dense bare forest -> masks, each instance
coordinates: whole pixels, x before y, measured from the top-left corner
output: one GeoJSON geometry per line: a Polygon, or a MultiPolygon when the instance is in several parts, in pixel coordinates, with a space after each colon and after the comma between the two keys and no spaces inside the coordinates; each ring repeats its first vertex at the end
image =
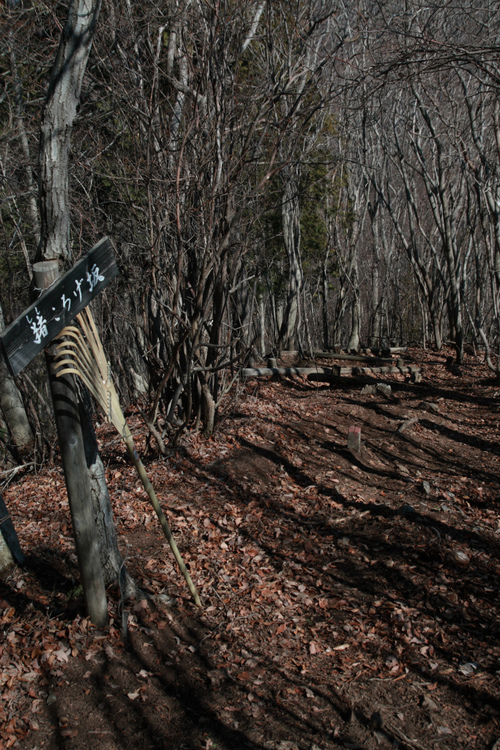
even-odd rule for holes
{"type": "Polygon", "coordinates": [[[254,748],[258,750],[328,750],[340,747],[489,750],[500,745],[498,618],[498,413],[500,358],[500,6],[490,0],[425,3],[418,0],[144,0],[5,0],[0,17],[0,326],[5,357],[0,357],[0,731],[7,747],[128,748],[254,748]],[[96,266],[90,289],[107,282],[73,325],[49,336],[28,318],[75,268],[82,269],[91,249],[107,259],[108,280],[96,266]],[[40,355],[15,371],[4,342],[20,317],[31,324],[40,355]],[[102,409],[93,414],[89,392],[102,409]]]}
{"type": "MultiPolygon", "coordinates": [[[[27,306],[34,259],[57,258],[65,270],[100,239],[109,235],[115,246],[121,276],[96,304],[94,312],[124,399],[148,395],[150,424],[165,437],[193,424],[211,433],[223,398],[241,364],[288,348],[304,353],[339,345],[351,349],[393,343],[454,344],[459,363],[466,344],[480,348],[496,371],[500,314],[500,109],[498,100],[500,11],[497,3],[452,1],[448,3],[311,0],[172,1],[135,3],[125,0],[72,2],[69,21],[67,4],[10,0],[2,10],[0,130],[2,245],[0,275],[0,301],[6,325],[27,306]],[[58,87],[79,31],[70,15],[93,17],[79,79],[60,92],[58,87]],[[65,194],[70,210],[57,227],[47,228],[51,190],[65,194]],[[72,121],[59,123],[55,113],[74,96],[72,121]],[[55,155],[50,127],[66,132],[64,148],[55,155]],[[66,63],[61,63],[64,43],[70,45],[66,63]]],[[[43,434],[45,387],[37,362],[19,377],[18,388],[31,396],[26,430],[43,434]]]]}

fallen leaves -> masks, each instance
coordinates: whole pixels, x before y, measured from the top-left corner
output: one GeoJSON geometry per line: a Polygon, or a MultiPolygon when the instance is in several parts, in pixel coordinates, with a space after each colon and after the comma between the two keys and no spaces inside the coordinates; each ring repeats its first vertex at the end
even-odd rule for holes
{"type": "MultiPolygon", "coordinates": [[[[204,603],[203,612],[191,614],[177,571],[132,471],[113,444],[108,455],[108,483],[122,540],[132,538],[127,565],[157,603],[168,594],[176,599],[176,610],[206,630],[200,644],[179,634],[168,658],[179,667],[206,649],[217,668],[208,674],[214,686],[236,685],[257,718],[268,689],[289,703],[307,700],[309,715],[319,717],[326,708],[315,705],[317,684],[358,687],[369,703],[371,685],[380,683],[402,701],[414,685],[428,699],[420,706],[427,711],[436,701],[461,716],[451,688],[481,681],[481,690],[490,691],[500,650],[489,634],[495,631],[496,587],[500,571],[494,545],[498,528],[495,487],[483,471],[497,478],[496,456],[461,452],[460,459],[450,458],[450,436],[425,429],[421,437],[387,439],[386,429],[409,404],[367,402],[364,407],[357,392],[340,394],[327,390],[284,392],[280,384],[262,384],[259,399],[240,399],[241,418],[228,420],[210,442],[198,435],[182,436],[182,451],[170,460],[150,459],[148,469],[204,603]],[[343,455],[346,430],[353,408],[362,422],[367,462],[343,455]],[[431,494],[421,491],[427,481],[431,494]]],[[[86,695],[94,689],[90,674],[99,655],[116,664],[119,636],[99,637],[58,590],[44,590],[27,571],[14,571],[0,602],[0,730],[9,748],[38,726],[45,675],[59,681],[74,657],[83,656],[86,695]]],[[[61,472],[55,468],[8,489],[16,494],[17,529],[26,551],[54,550],[65,570],[76,572],[69,517],[61,472]]],[[[174,626],[168,611],[156,613],[145,598],[129,606],[129,629],[151,641],[174,626]]],[[[135,672],[123,695],[129,702],[143,701],[154,673],[150,667],[135,672]]],[[[472,408],[465,404],[471,418],[460,429],[495,441],[498,431],[492,421],[476,426],[472,408]]],[[[235,693],[223,710],[231,715],[242,710],[235,693]]],[[[441,404],[439,420],[447,420],[447,405],[441,404]]],[[[412,722],[410,704],[403,721],[412,722]]],[[[63,731],[79,731],[72,725],[63,731]]]]}

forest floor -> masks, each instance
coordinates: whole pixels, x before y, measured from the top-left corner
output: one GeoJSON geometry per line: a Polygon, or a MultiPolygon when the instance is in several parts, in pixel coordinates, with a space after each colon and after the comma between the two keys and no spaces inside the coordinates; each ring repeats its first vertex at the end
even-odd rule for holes
{"type": "Polygon", "coordinates": [[[0,584],[0,747],[59,750],[167,750],[340,750],[344,748],[370,750],[489,750],[500,747],[500,453],[499,430],[500,388],[477,358],[468,357],[459,376],[445,369],[446,354],[411,351],[408,358],[422,365],[423,383],[413,385],[402,376],[382,376],[393,394],[362,395],[360,384],[340,389],[302,379],[253,379],[239,386],[213,439],[187,434],[172,455],[160,458],[148,450],[140,418],[132,412],[128,420],[203,604],[195,608],[122,444],[106,424],[97,428],[123,556],[145,595],[125,604],[126,637],[122,637],[119,595],[109,592],[111,629],[102,633],[90,625],[83,608],[62,471],[57,462],[14,477],[3,495],[27,558],[25,568],[13,568],[0,584]],[[361,427],[362,452],[350,452],[347,447],[349,426],[361,427]]]}

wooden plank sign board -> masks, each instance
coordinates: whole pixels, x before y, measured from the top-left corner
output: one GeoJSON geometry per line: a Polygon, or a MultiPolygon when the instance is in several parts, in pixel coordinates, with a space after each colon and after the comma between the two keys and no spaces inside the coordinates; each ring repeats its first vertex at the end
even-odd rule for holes
{"type": "Polygon", "coordinates": [[[72,319],[118,275],[118,271],[111,242],[108,238],[104,238],[91,250],[74,265],[72,269],[58,279],[26,310],[1,333],[0,337],[6,361],[12,374],[16,375],[70,323],[72,319]]]}

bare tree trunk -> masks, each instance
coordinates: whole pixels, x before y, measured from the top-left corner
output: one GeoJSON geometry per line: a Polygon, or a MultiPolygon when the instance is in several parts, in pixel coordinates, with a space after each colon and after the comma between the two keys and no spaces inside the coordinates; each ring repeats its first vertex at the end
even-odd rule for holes
{"type": "Polygon", "coordinates": [[[348,346],[348,350],[358,350],[360,345],[360,326],[361,310],[357,267],[354,266],[351,278],[353,290],[352,288],[353,297],[351,304],[351,331],[348,346]]]}
{"type": "Polygon", "coordinates": [[[40,234],[36,195],[36,182],[31,165],[31,156],[28,138],[25,125],[23,107],[23,89],[14,47],[11,43],[10,50],[10,60],[12,73],[14,80],[16,103],[16,111],[15,113],[17,128],[26,165],[26,175],[29,192],[29,199],[28,203],[30,218],[32,223],[33,231],[38,243],[40,234]]]}
{"type": "Polygon", "coordinates": [[[279,347],[293,349],[295,345],[296,335],[300,317],[300,295],[302,290],[303,280],[302,264],[300,250],[300,208],[298,191],[299,173],[299,166],[293,169],[285,167],[283,178],[284,184],[282,204],[282,220],[283,236],[288,262],[288,294],[280,334],[279,347]]]}
{"type": "MultiPolygon", "coordinates": [[[[21,395],[13,378],[8,371],[3,361],[0,364],[0,407],[13,442],[16,448],[23,448],[31,442],[34,438],[21,395]]],[[[4,326],[3,311],[0,306],[0,330],[3,330],[4,326]]]]}
{"type": "Polygon", "coordinates": [[[0,366],[0,406],[15,447],[21,449],[27,446],[34,438],[21,395],[12,377],[8,372],[3,362],[0,366]]]}
{"type": "Polygon", "coordinates": [[[14,563],[12,555],[5,540],[0,530],[0,574],[9,569],[14,563]]]}
{"type": "Polygon", "coordinates": [[[100,0],[72,0],[53,69],[42,119],[39,153],[39,192],[41,227],[41,234],[37,260],[64,260],[69,256],[70,246],[69,172],[68,168],[72,128],[77,113],[82,83],[93,38],[96,23],[100,8],[100,0]]]}
{"type": "Polygon", "coordinates": [[[325,254],[322,266],[321,292],[322,304],[322,323],[323,345],[324,350],[328,350],[330,343],[330,332],[328,302],[329,281],[328,276],[328,264],[330,251],[329,248],[325,254]]]}

